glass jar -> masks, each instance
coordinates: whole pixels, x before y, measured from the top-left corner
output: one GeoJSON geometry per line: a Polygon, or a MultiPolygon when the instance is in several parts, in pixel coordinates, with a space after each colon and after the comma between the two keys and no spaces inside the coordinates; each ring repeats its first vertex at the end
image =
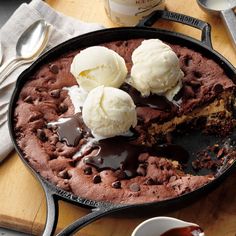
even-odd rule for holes
{"type": "Polygon", "coordinates": [[[119,25],[129,26],[133,26],[137,25],[140,20],[151,13],[156,10],[161,10],[165,8],[164,0],[104,0],[105,2],[105,9],[107,14],[111,20],[115,23],[119,25]]]}

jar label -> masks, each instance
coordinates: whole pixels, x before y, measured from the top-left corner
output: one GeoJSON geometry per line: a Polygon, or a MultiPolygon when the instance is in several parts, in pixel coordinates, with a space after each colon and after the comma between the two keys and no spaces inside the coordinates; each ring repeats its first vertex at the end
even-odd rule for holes
{"type": "Polygon", "coordinates": [[[109,0],[109,5],[111,10],[118,13],[126,15],[130,15],[135,16],[141,14],[145,14],[143,13],[153,11],[154,8],[158,6],[159,6],[162,1],[163,0],[143,0],[125,1],[113,0],[109,0]]]}
{"type": "Polygon", "coordinates": [[[140,20],[151,13],[155,10],[162,9],[164,9],[164,1],[162,0],[106,0],[105,4],[105,8],[108,15],[111,19],[113,21],[116,23],[123,25],[133,25],[137,24],[140,20]]]}

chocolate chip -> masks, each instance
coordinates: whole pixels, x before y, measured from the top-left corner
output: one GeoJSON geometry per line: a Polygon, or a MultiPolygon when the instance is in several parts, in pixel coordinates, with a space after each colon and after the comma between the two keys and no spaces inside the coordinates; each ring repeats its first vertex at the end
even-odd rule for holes
{"type": "Polygon", "coordinates": [[[101,176],[99,175],[95,175],[93,178],[93,183],[96,184],[101,182],[101,176]]]}
{"type": "Polygon", "coordinates": [[[184,96],[187,98],[191,98],[195,96],[195,94],[192,88],[193,87],[187,86],[189,85],[185,85],[184,90],[184,96]]]}
{"type": "Polygon", "coordinates": [[[33,100],[31,96],[30,95],[28,96],[24,99],[24,102],[31,103],[33,102],[33,100]]]}
{"type": "Polygon", "coordinates": [[[32,112],[29,116],[28,120],[30,121],[28,122],[33,122],[38,120],[42,118],[43,117],[42,113],[35,111],[36,112],[32,112]]]}
{"type": "Polygon", "coordinates": [[[59,110],[61,113],[65,113],[68,109],[68,106],[66,104],[62,103],[59,105],[59,110]]]}
{"type": "Polygon", "coordinates": [[[103,158],[99,157],[97,160],[99,163],[100,164],[104,163],[103,162],[103,158]]]}
{"type": "Polygon", "coordinates": [[[53,98],[59,98],[60,96],[60,90],[58,89],[51,91],[50,94],[53,98]]]}
{"type": "Polygon", "coordinates": [[[90,167],[86,167],[84,170],[84,174],[87,175],[91,175],[92,173],[92,168],[90,167]]]}
{"type": "Polygon", "coordinates": [[[164,171],[162,170],[164,170],[164,166],[161,165],[160,168],[160,170],[164,171]]]}
{"type": "Polygon", "coordinates": [[[143,176],[147,175],[146,174],[146,170],[143,166],[139,166],[137,169],[137,171],[136,171],[138,175],[143,176]]]}
{"type": "Polygon", "coordinates": [[[45,132],[41,129],[37,129],[37,136],[42,142],[43,140],[43,142],[48,140],[48,138],[46,136],[45,132]]]}
{"type": "Polygon", "coordinates": [[[116,189],[122,188],[121,187],[121,182],[120,181],[116,181],[112,183],[112,187],[116,189]]]}
{"type": "Polygon", "coordinates": [[[201,72],[195,71],[193,73],[196,78],[201,78],[202,76],[201,72]]]}
{"type": "Polygon", "coordinates": [[[154,185],[155,183],[155,182],[152,178],[148,178],[146,181],[146,184],[149,185],[154,185]]]}
{"type": "Polygon", "coordinates": [[[52,64],[49,66],[49,70],[54,74],[58,74],[59,70],[58,66],[54,64],[52,64]]]}
{"type": "Polygon", "coordinates": [[[118,41],[114,44],[118,47],[120,47],[123,43],[123,41],[118,41]]]}
{"type": "Polygon", "coordinates": [[[60,171],[58,174],[58,176],[64,179],[68,179],[69,177],[67,170],[62,170],[64,171],[60,171]]]}
{"type": "Polygon", "coordinates": [[[215,93],[218,94],[223,92],[223,86],[220,84],[216,84],[213,89],[214,89],[215,93]]]}
{"type": "Polygon", "coordinates": [[[131,191],[136,192],[140,191],[140,186],[136,183],[132,183],[129,187],[131,191]]]}
{"type": "Polygon", "coordinates": [[[76,162],[73,160],[72,159],[69,163],[69,164],[71,167],[75,167],[76,166],[76,162]]]}
{"type": "Polygon", "coordinates": [[[126,176],[125,172],[121,170],[117,170],[115,173],[115,175],[117,178],[117,179],[121,180],[126,178],[126,176]]]}

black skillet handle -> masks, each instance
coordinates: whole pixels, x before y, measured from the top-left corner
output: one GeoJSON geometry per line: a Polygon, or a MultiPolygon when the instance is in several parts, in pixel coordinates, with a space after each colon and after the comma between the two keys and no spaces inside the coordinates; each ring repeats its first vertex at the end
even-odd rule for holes
{"type": "MultiPolygon", "coordinates": [[[[59,211],[58,202],[61,198],[52,190],[51,190],[49,186],[46,182],[42,181],[42,186],[43,186],[46,197],[46,204],[47,208],[46,221],[42,236],[53,236],[55,233],[56,227],[57,227],[59,211]]],[[[104,215],[108,214],[109,210],[110,209],[104,208],[94,208],[91,213],[88,214],[78,219],[59,233],[57,236],[67,236],[71,235],[88,224],[98,219],[104,215]]]]}
{"type": "Polygon", "coordinates": [[[178,13],[169,11],[157,10],[142,20],[141,20],[137,26],[138,27],[151,27],[157,20],[162,19],[168,20],[180,23],[191,26],[198,29],[202,31],[201,40],[201,41],[209,47],[212,48],[211,35],[211,26],[207,23],[201,20],[194,18],[193,17],[178,13]]]}
{"type": "Polygon", "coordinates": [[[58,220],[58,200],[59,200],[57,195],[53,192],[45,181],[40,179],[40,181],[43,187],[45,193],[46,199],[46,204],[47,210],[46,217],[46,221],[42,236],[49,236],[54,235],[56,228],[58,220]]]}
{"type": "Polygon", "coordinates": [[[57,234],[57,236],[68,236],[73,235],[82,228],[98,219],[99,219],[104,216],[113,212],[120,210],[122,207],[111,205],[109,206],[100,206],[102,207],[95,208],[88,214],[78,219],[57,234]]]}
{"type": "MultiPolygon", "coordinates": [[[[99,203],[92,209],[91,213],[88,214],[78,219],[57,234],[57,236],[67,236],[72,235],[76,232],[90,223],[106,215],[119,210],[130,207],[128,206],[122,205],[122,206],[110,204],[99,203]]],[[[59,210],[58,205],[58,201],[60,200],[64,200],[53,190],[52,190],[47,182],[41,179],[40,180],[40,181],[43,187],[45,193],[47,209],[46,222],[42,236],[53,236],[55,232],[58,220],[59,210]]]]}

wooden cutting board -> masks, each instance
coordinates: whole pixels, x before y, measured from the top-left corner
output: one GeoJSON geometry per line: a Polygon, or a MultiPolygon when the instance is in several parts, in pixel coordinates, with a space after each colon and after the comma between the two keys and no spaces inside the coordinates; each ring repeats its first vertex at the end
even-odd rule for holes
{"type": "MultiPolygon", "coordinates": [[[[0,164],[0,226],[6,227],[33,234],[40,235],[43,229],[46,214],[45,201],[43,190],[39,184],[23,164],[15,152],[12,152],[6,160],[0,164]]],[[[171,212],[165,215],[175,217],[200,224],[205,229],[208,236],[235,236],[236,232],[236,170],[215,190],[203,198],[179,210],[167,209],[171,212]]],[[[194,0],[166,0],[166,5],[168,10],[174,11],[193,16],[208,22],[212,25],[212,33],[213,47],[224,56],[236,67],[236,54],[231,44],[221,20],[217,17],[209,16],[200,10],[194,0]]],[[[155,216],[162,215],[162,212],[154,212],[140,216],[139,214],[130,215],[122,214],[105,217],[93,223],[80,231],[78,235],[85,236],[126,236],[130,235],[135,226],[142,221],[150,217],[155,216]]],[[[85,0],[48,0],[47,2],[55,9],[69,15],[88,22],[98,22],[107,27],[117,27],[108,18],[105,13],[102,0],[95,0],[91,1],[85,0]]],[[[58,225],[58,229],[64,227],[79,217],[89,212],[89,210],[66,203],[60,201],[60,213],[58,225]]],[[[163,22],[156,25],[156,26],[186,34],[198,39],[200,38],[200,31],[180,24],[163,22]]]]}

